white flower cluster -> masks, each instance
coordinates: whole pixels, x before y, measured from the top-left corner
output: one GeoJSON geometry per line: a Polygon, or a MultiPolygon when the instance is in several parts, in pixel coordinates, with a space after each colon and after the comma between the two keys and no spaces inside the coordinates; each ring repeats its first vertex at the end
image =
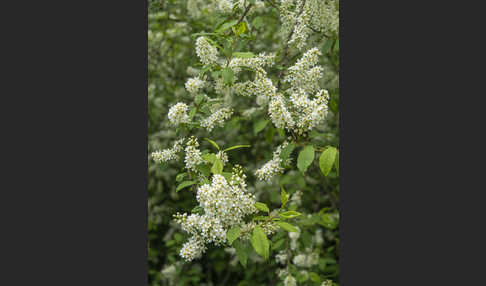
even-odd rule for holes
{"type": "Polygon", "coordinates": [[[174,277],[176,273],[176,269],[175,265],[171,265],[167,267],[166,267],[163,269],[161,271],[162,276],[166,278],[170,278],[174,277]]]}
{"type": "Polygon", "coordinates": [[[221,108],[206,118],[201,121],[201,126],[206,128],[209,132],[210,131],[215,127],[215,125],[223,126],[225,120],[229,119],[233,113],[233,111],[229,108],[221,108]]]}
{"type": "Polygon", "coordinates": [[[183,258],[187,261],[190,261],[201,257],[202,253],[204,253],[206,249],[206,247],[204,243],[200,238],[196,236],[192,236],[182,247],[179,254],[183,258]]]}
{"type": "Polygon", "coordinates": [[[327,90],[319,90],[319,79],[322,75],[322,67],[315,66],[318,62],[318,57],[321,53],[316,47],[308,51],[296,62],[294,66],[290,67],[288,75],[284,78],[284,82],[289,83],[290,87],[285,92],[291,95],[288,103],[282,94],[277,94],[271,98],[268,109],[272,121],[277,128],[285,128],[300,135],[311,130],[323,120],[327,114],[329,97],[327,90]],[[310,100],[310,95],[315,92],[314,98],[310,100]]]}
{"type": "Polygon", "coordinates": [[[332,280],[326,280],[322,282],[321,286],[332,286],[333,284],[332,280]]]}
{"type": "Polygon", "coordinates": [[[287,260],[287,255],[285,251],[280,251],[279,253],[275,255],[276,261],[277,263],[285,265],[287,260]]]}
{"type": "Polygon", "coordinates": [[[176,126],[182,123],[188,123],[189,121],[189,117],[187,113],[187,112],[189,108],[185,103],[180,102],[170,108],[168,113],[168,117],[171,124],[176,125],[176,126]]]}
{"type": "Polygon", "coordinates": [[[233,58],[229,65],[236,73],[240,71],[240,67],[246,67],[256,71],[254,81],[247,81],[234,84],[233,88],[235,93],[244,96],[257,96],[258,104],[263,105],[267,103],[269,99],[275,95],[277,91],[277,89],[267,75],[263,67],[273,65],[275,60],[275,54],[266,55],[265,53],[260,53],[257,57],[247,58],[233,58]]]}
{"type": "Polygon", "coordinates": [[[291,241],[290,246],[291,250],[297,250],[298,246],[298,240],[300,236],[300,228],[296,227],[299,229],[299,232],[289,232],[288,234],[291,241]]]}
{"type": "Polygon", "coordinates": [[[202,63],[205,65],[216,63],[218,59],[218,53],[216,48],[210,44],[210,43],[206,38],[201,36],[196,41],[196,52],[202,63]]]}
{"type": "Polygon", "coordinates": [[[285,279],[284,282],[284,286],[295,286],[297,285],[297,281],[296,280],[292,275],[288,275],[285,279]]]}
{"type": "Polygon", "coordinates": [[[212,183],[203,185],[197,189],[197,200],[204,211],[204,215],[196,214],[175,214],[176,222],[180,224],[183,230],[191,234],[191,239],[185,244],[181,250],[180,255],[188,261],[199,257],[206,249],[205,244],[212,243],[219,245],[226,242],[226,233],[229,228],[236,225],[241,225],[245,216],[256,212],[254,195],[246,192],[245,185],[235,183],[245,179],[239,176],[238,169],[233,174],[233,178],[229,184],[222,175],[215,174],[212,179],[212,183]]]}
{"type": "Polygon", "coordinates": [[[225,152],[221,150],[222,151],[220,151],[216,154],[216,158],[217,158],[223,163],[223,167],[228,161],[228,157],[226,153],[227,152],[225,152]]]}
{"type": "Polygon", "coordinates": [[[171,149],[165,149],[161,151],[159,150],[152,153],[151,155],[154,161],[158,163],[166,162],[172,160],[178,160],[180,156],[176,155],[183,150],[182,146],[184,139],[184,138],[181,139],[176,141],[171,149]]]}
{"type": "Polygon", "coordinates": [[[298,206],[300,206],[302,202],[302,191],[299,190],[295,192],[292,196],[290,200],[290,201],[295,203],[298,206]]]}
{"type": "Polygon", "coordinates": [[[232,58],[229,64],[229,68],[230,66],[235,72],[236,73],[240,71],[241,70],[236,67],[246,67],[254,70],[258,70],[265,66],[270,66],[274,64],[275,60],[275,54],[271,54],[261,53],[258,56],[252,57],[247,58],[239,57],[232,58]]]}
{"type": "Polygon", "coordinates": [[[201,156],[201,151],[196,147],[199,147],[199,144],[197,140],[193,135],[188,141],[186,145],[185,152],[185,160],[186,168],[189,170],[196,171],[196,166],[204,162],[201,156]]]}
{"type": "Polygon", "coordinates": [[[226,13],[231,13],[233,8],[233,4],[231,0],[219,0],[218,3],[218,8],[221,12],[226,13]]]}
{"type": "Polygon", "coordinates": [[[294,257],[292,261],[295,266],[300,267],[308,268],[318,264],[318,254],[314,253],[309,253],[311,254],[299,254],[294,257]]]}
{"type": "Polygon", "coordinates": [[[284,169],[281,165],[282,163],[282,159],[280,158],[280,154],[283,148],[284,148],[288,145],[288,141],[284,141],[281,145],[277,147],[276,151],[274,151],[272,160],[271,160],[266,163],[260,168],[255,171],[255,174],[259,180],[268,180],[274,176],[282,173],[284,169]]]}
{"type": "Polygon", "coordinates": [[[282,29],[286,37],[290,37],[288,44],[296,43],[298,49],[303,49],[305,46],[312,30],[327,33],[338,33],[339,25],[339,9],[337,0],[282,0],[280,6],[280,18],[282,22],[282,29]]]}
{"type": "Polygon", "coordinates": [[[193,95],[197,93],[198,91],[204,87],[205,82],[198,77],[193,77],[195,78],[190,78],[186,81],[185,86],[186,90],[193,95]]]}

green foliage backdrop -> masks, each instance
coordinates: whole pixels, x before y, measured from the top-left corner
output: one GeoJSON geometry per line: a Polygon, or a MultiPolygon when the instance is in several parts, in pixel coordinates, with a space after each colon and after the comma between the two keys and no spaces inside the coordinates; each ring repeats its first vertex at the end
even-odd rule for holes
{"type": "MultiPolygon", "coordinates": [[[[193,211],[198,204],[196,193],[202,182],[187,169],[183,159],[167,162],[156,162],[150,156],[148,167],[148,245],[149,285],[337,285],[339,281],[339,95],[339,48],[337,14],[339,3],[335,1],[282,1],[150,0],[148,15],[148,76],[148,121],[149,153],[170,148],[178,138],[193,136],[199,139],[199,147],[205,155],[217,151],[213,144],[203,138],[209,138],[222,149],[237,145],[250,146],[226,151],[229,163],[224,165],[224,172],[230,172],[232,166],[240,164],[246,177],[247,190],[274,213],[299,212],[299,216],[276,222],[278,229],[268,237],[268,258],[258,252],[260,246],[264,252],[265,233],[255,229],[249,243],[238,237],[241,230],[231,230],[231,242],[217,246],[210,243],[202,257],[187,262],[178,253],[190,236],[174,220],[173,214],[193,211]],[[231,88],[236,82],[253,81],[255,72],[243,70],[236,79],[233,70],[215,65],[208,67],[202,64],[196,52],[196,39],[208,32],[205,37],[222,48],[219,52],[229,58],[250,56],[240,53],[250,53],[254,56],[262,52],[275,54],[275,64],[266,69],[266,75],[279,90],[291,86],[281,80],[306,51],[314,47],[320,52],[318,63],[323,67],[318,86],[329,92],[328,111],[324,119],[307,133],[299,134],[275,126],[268,112],[268,103],[255,104],[255,97],[241,96],[231,92],[222,95],[217,89],[205,88],[206,97],[193,95],[185,87],[187,80],[199,75],[209,82],[221,80],[231,88]],[[204,105],[210,105],[210,99],[220,99],[234,111],[222,126],[217,125],[210,131],[198,125],[183,124],[175,127],[168,119],[168,110],[178,102],[184,102],[195,112],[194,119],[210,115],[212,110],[204,112],[204,105]],[[308,24],[307,35],[289,44],[289,33],[282,16],[285,2],[291,2],[297,18],[300,5],[326,5],[318,9],[316,24],[308,24]],[[291,159],[283,162],[284,171],[268,180],[259,180],[254,172],[271,159],[277,147],[289,138],[290,146],[279,155],[291,159]],[[193,179],[194,184],[176,190],[181,182],[193,179]],[[236,4],[225,9],[227,3],[236,4]],[[289,276],[296,280],[293,284],[289,276]]],[[[265,215],[266,211],[259,211],[258,215],[265,215]]]]}

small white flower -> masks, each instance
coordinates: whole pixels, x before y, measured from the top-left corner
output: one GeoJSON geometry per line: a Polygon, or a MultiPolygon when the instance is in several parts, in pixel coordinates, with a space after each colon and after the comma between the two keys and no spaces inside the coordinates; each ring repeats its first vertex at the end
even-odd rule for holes
{"type": "Polygon", "coordinates": [[[210,44],[208,40],[204,37],[200,36],[196,41],[196,52],[200,59],[203,64],[206,65],[214,63],[216,63],[218,59],[218,53],[216,48],[210,44]]]}
{"type": "Polygon", "coordinates": [[[297,284],[296,279],[291,275],[290,275],[286,277],[284,281],[284,286],[296,286],[297,284]]]}
{"type": "Polygon", "coordinates": [[[203,81],[198,77],[194,77],[196,78],[189,78],[185,84],[185,87],[188,92],[194,95],[195,94],[202,88],[204,87],[204,81],[203,81]]]}
{"type": "Polygon", "coordinates": [[[223,125],[225,120],[229,119],[233,113],[232,109],[226,108],[221,108],[206,118],[201,121],[201,126],[206,128],[208,131],[212,131],[212,130],[216,125],[221,126],[223,125]]]}
{"type": "Polygon", "coordinates": [[[188,123],[189,121],[189,117],[187,113],[187,112],[189,108],[185,103],[180,102],[170,108],[168,113],[168,117],[171,124],[176,125],[176,126],[182,123],[188,123]]]}

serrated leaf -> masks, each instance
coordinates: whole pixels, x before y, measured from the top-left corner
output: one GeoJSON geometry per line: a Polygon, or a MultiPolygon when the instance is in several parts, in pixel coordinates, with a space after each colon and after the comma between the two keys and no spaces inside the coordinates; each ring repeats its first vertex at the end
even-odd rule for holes
{"type": "Polygon", "coordinates": [[[284,161],[288,159],[291,153],[292,153],[296,146],[296,143],[292,141],[284,148],[282,150],[280,154],[280,158],[284,161]]]}
{"type": "Polygon", "coordinates": [[[220,148],[217,143],[212,140],[208,138],[204,138],[204,140],[208,141],[210,143],[216,148],[218,149],[216,150],[220,150],[220,148]]]}
{"type": "Polygon", "coordinates": [[[214,174],[221,174],[223,170],[223,164],[220,160],[216,158],[214,161],[213,165],[211,169],[211,172],[214,174]]]}
{"type": "Polygon", "coordinates": [[[233,83],[234,79],[234,73],[232,69],[228,67],[227,67],[222,70],[222,74],[223,82],[228,85],[233,83]]]}
{"type": "Polygon", "coordinates": [[[275,223],[283,229],[289,232],[299,232],[299,230],[294,226],[288,223],[281,221],[275,221],[275,223]]]}
{"type": "Polygon", "coordinates": [[[221,33],[225,31],[238,23],[238,20],[235,20],[225,23],[218,28],[215,32],[217,33],[221,33]]]}
{"type": "Polygon", "coordinates": [[[232,246],[235,248],[238,259],[244,268],[246,268],[247,264],[247,260],[251,250],[248,244],[243,242],[240,240],[235,240],[232,246]]]}
{"type": "Polygon", "coordinates": [[[301,213],[294,211],[285,211],[287,212],[280,213],[280,216],[287,219],[296,217],[302,215],[301,213]]]}
{"type": "Polygon", "coordinates": [[[230,147],[223,150],[223,151],[227,152],[225,151],[228,151],[240,148],[247,148],[251,146],[252,145],[236,145],[231,147],[230,147]]]}
{"type": "Polygon", "coordinates": [[[324,150],[321,155],[319,159],[319,165],[322,173],[326,176],[329,174],[330,170],[331,170],[336,158],[337,150],[335,147],[330,146],[324,150]]]}
{"type": "Polygon", "coordinates": [[[269,209],[265,203],[257,202],[256,201],[254,205],[258,210],[263,211],[269,213],[269,209]]]}
{"type": "Polygon", "coordinates": [[[266,260],[269,256],[269,242],[263,230],[260,226],[255,226],[250,241],[256,253],[261,256],[266,260]]]}
{"type": "Polygon", "coordinates": [[[255,54],[254,54],[250,52],[233,52],[232,56],[234,57],[243,58],[251,58],[255,57],[255,54]]]}
{"type": "Polygon", "coordinates": [[[283,186],[281,186],[281,208],[284,208],[286,204],[288,201],[289,196],[288,195],[285,190],[283,186]]]}
{"type": "Polygon", "coordinates": [[[312,163],[314,159],[315,153],[314,147],[312,145],[308,145],[301,151],[300,152],[297,161],[297,166],[299,170],[303,173],[305,173],[308,168],[312,163]]]}
{"type": "Polygon", "coordinates": [[[193,185],[197,183],[197,181],[185,181],[183,182],[177,186],[176,191],[177,192],[186,187],[193,185]]]}
{"type": "Polygon", "coordinates": [[[267,120],[262,119],[258,121],[254,124],[254,132],[255,136],[257,134],[265,128],[269,121],[267,120]]]}
{"type": "Polygon", "coordinates": [[[232,244],[234,240],[235,240],[239,237],[241,233],[241,229],[237,226],[235,226],[227,231],[226,236],[227,239],[230,245],[232,244]]]}

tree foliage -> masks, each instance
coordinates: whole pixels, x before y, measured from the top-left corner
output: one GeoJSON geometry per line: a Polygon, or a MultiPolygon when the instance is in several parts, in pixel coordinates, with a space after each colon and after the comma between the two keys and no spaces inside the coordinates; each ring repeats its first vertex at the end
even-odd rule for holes
{"type": "Polygon", "coordinates": [[[339,44],[338,0],[150,0],[148,10],[148,136],[149,140],[148,189],[148,243],[149,285],[337,285],[339,281],[339,44]]]}

